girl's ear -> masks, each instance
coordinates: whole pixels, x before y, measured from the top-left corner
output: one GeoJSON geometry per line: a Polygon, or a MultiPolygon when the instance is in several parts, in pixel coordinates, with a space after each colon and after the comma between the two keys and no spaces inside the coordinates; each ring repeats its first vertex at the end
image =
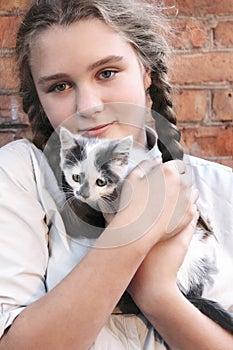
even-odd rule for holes
{"type": "Polygon", "coordinates": [[[149,94],[149,89],[152,83],[151,72],[151,68],[147,67],[145,68],[144,79],[144,84],[146,99],[146,106],[149,110],[150,108],[151,110],[152,102],[151,98],[149,94]]]}
{"type": "Polygon", "coordinates": [[[147,67],[145,68],[144,79],[144,85],[145,91],[147,91],[149,87],[150,87],[152,83],[151,74],[151,68],[147,67]]]}

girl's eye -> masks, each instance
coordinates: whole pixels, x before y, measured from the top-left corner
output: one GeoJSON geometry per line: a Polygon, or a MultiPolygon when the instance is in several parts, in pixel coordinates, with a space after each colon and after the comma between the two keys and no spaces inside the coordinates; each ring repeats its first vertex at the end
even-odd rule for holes
{"type": "Polygon", "coordinates": [[[110,70],[105,70],[101,72],[99,76],[101,78],[99,79],[106,80],[112,78],[116,73],[116,71],[110,70]]]}
{"type": "Polygon", "coordinates": [[[107,181],[103,179],[100,179],[100,178],[96,180],[96,185],[100,187],[104,187],[107,183],[107,181]]]}
{"type": "Polygon", "coordinates": [[[81,179],[80,180],[80,175],[78,174],[73,174],[72,177],[73,181],[78,182],[79,183],[81,179]]]}
{"type": "Polygon", "coordinates": [[[63,92],[71,88],[71,84],[67,83],[63,82],[65,83],[61,83],[54,85],[51,89],[51,91],[59,92],[63,92]]]}

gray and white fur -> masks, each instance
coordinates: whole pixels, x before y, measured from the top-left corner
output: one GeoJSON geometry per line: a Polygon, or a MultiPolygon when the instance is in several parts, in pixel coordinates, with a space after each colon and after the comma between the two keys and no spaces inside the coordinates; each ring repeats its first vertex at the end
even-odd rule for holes
{"type": "MultiPolygon", "coordinates": [[[[133,141],[132,137],[126,137],[122,139],[111,140],[92,138],[87,138],[73,134],[63,127],[60,130],[60,140],[61,144],[60,157],[60,166],[65,178],[66,183],[70,186],[73,196],[84,203],[88,204],[93,209],[99,210],[99,201],[103,201],[107,206],[107,210],[117,211],[118,202],[121,186],[129,171],[143,160],[151,157],[148,152],[142,149],[135,149],[133,146],[133,141]]],[[[218,272],[215,264],[216,256],[217,242],[214,234],[208,222],[200,215],[197,225],[196,230],[185,258],[181,267],[177,275],[177,284],[184,295],[202,312],[233,334],[233,319],[230,313],[223,308],[217,303],[202,297],[204,289],[212,286],[213,276],[218,272]]],[[[159,335],[155,330],[156,337],[168,347],[159,335]]],[[[124,300],[121,299],[118,305],[124,309],[124,300]]]]}
{"type": "Polygon", "coordinates": [[[120,139],[112,140],[108,139],[88,138],[73,134],[63,127],[61,127],[60,132],[61,149],[60,154],[60,165],[66,181],[73,191],[73,196],[97,210],[99,209],[99,202],[108,206],[112,202],[112,209],[114,203],[116,211],[120,192],[120,187],[128,173],[143,160],[152,158],[152,155],[145,149],[133,147],[133,138],[130,136],[120,139]]]}

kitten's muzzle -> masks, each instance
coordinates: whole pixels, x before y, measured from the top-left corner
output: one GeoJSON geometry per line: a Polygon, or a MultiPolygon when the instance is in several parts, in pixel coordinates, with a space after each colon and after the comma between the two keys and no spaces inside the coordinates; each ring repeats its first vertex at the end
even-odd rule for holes
{"type": "Polygon", "coordinates": [[[89,187],[88,184],[84,184],[79,190],[75,190],[75,196],[77,197],[81,197],[86,200],[90,195],[89,187]]]}

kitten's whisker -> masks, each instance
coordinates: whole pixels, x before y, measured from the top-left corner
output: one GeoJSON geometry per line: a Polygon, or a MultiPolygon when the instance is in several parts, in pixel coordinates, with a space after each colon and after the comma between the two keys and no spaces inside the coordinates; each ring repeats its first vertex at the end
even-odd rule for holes
{"type": "Polygon", "coordinates": [[[66,193],[66,192],[70,192],[73,190],[69,187],[71,186],[65,185],[61,185],[60,184],[59,189],[66,193]]]}
{"type": "Polygon", "coordinates": [[[117,196],[114,194],[110,194],[102,196],[103,199],[107,201],[113,202],[118,200],[119,198],[119,196],[117,196]]]}
{"type": "Polygon", "coordinates": [[[70,197],[71,198],[67,198],[64,202],[61,208],[63,210],[67,205],[71,205],[68,203],[72,202],[72,198],[70,197]]]}
{"type": "Polygon", "coordinates": [[[63,192],[67,198],[69,195],[69,197],[74,195],[72,190],[67,188],[67,189],[64,190],[63,188],[63,192]]]}
{"type": "Polygon", "coordinates": [[[101,200],[103,211],[110,213],[116,213],[118,206],[118,201],[116,201],[115,195],[112,200],[112,195],[110,194],[102,197],[101,196],[102,202],[101,200]]]}

